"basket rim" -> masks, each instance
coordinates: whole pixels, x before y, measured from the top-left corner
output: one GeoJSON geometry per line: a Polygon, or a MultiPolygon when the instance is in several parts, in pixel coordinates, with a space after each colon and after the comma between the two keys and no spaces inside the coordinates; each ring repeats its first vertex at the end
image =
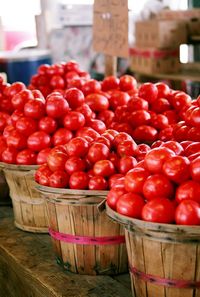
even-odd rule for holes
{"type": "Polygon", "coordinates": [[[196,234],[194,235],[200,236],[200,226],[196,225],[193,226],[185,225],[168,224],[160,223],[149,222],[142,220],[137,219],[122,215],[111,209],[108,205],[106,201],[106,212],[109,217],[114,220],[121,224],[123,224],[127,229],[131,231],[131,230],[135,229],[146,232],[150,231],[157,232],[164,232],[173,234],[174,233],[178,233],[192,235],[196,234]]]}
{"type": "Polygon", "coordinates": [[[0,169],[2,169],[6,170],[6,169],[10,170],[29,171],[37,169],[40,165],[27,165],[11,164],[3,162],[0,162],[0,169]]]}
{"type": "Polygon", "coordinates": [[[38,191],[43,192],[47,194],[61,194],[74,195],[94,196],[107,196],[108,192],[109,191],[105,191],[89,190],[79,190],[73,189],[61,188],[57,188],[45,186],[41,185],[36,182],[35,181],[35,186],[38,191]]]}

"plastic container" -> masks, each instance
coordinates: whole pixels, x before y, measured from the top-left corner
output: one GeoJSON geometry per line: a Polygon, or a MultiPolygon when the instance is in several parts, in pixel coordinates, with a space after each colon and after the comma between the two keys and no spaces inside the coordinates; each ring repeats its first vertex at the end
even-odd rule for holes
{"type": "Polygon", "coordinates": [[[0,54],[0,72],[5,72],[7,75],[7,79],[9,83],[12,83],[18,81],[25,83],[27,85],[29,84],[31,76],[35,74],[36,74],[38,66],[42,64],[51,64],[51,55],[49,50],[37,49],[25,49],[18,52],[12,51],[1,51],[0,54]]]}

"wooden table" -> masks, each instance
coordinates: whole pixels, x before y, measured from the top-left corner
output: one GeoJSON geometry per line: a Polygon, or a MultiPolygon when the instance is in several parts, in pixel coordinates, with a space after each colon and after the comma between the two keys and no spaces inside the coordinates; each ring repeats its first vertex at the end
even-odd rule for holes
{"type": "Polygon", "coordinates": [[[106,276],[89,276],[73,274],[65,271],[56,264],[53,252],[51,246],[51,241],[49,235],[43,234],[40,235],[21,231],[14,227],[13,220],[12,208],[6,207],[0,207],[0,297],[87,297],[131,297],[130,280],[128,274],[114,277],[106,276]]]}

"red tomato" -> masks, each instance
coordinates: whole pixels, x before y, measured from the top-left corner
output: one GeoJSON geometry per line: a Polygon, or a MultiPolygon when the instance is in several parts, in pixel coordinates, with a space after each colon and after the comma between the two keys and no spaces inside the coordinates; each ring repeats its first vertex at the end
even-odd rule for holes
{"type": "Polygon", "coordinates": [[[115,173],[115,169],[113,163],[109,160],[99,160],[101,161],[97,161],[94,165],[93,170],[95,175],[99,176],[108,177],[114,174],[115,173]]]}
{"type": "Polygon", "coordinates": [[[142,125],[134,129],[134,130],[132,134],[133,138],[137,141],[142,142],[152,142],[156,141],[158,136],[158,132],[155,128],[148,125],[142,125]]]}
{"type": "Polygon", "coordinates": [[[74,172],[70,177],[69,181],[69,185],[70,189],[87,189],[88,187],[89,178],[87,174],[88,173],[86,173],[82,171],[76,171],[78,172],[74,172]]]}
{"type": "Polygon", "coordinates": [[[85,99],[84,95],[82,91],[76,88],[71,88],[65,91],[65,97],[68,102],[70,107],[73,109],[74,109],[78,108],[82,106],[83,103],[84,105],[85,99]]]}
{"type": "Polygon", "coordinates": [[[119,165],[119,158],[115,152],[111,152],[109,155],[109,160],[113,163],[114,167],[118,169],[119,165]]]}
{"type": "Polygon", "coordinates": [[[69,110],[69,105],[68,103],[61,94],[57,93],[53,93],[49,95],[46,100],[46,112],[49,117],[55,118],[59,118],[65,115],[69,110]]]}
{"type": "Polygon", "coordinates": [[[12,164],[16,164],[16,158],[18,151],[17,152],[16,148],[12,147],[9,147],[5,149],[2,153],[2,161],[6,163],[12,164]]]}
{"type": "Polygon", "coordinates": [[[173,223],[175,219],[175,208],[173,202],[165,198],[160,197],[153,200],[147,202],[143,208],[142,211],[142,219],[145,221],[152,222],[169,224],[167,223],[173,223]]]}
{"type": "Polygon", "coordinates": [[[49,177],[52,173],[47,164],[44,164],[40,166],[36,171],[34,177],[36,182],[44,185],[48,185],[48,179],[49,177]],[[45,180],[45,176],[46,178],[46,183],[45,180]]]}
{"type": "Polygon", "coordinates": [[[190,166],[190,172],[193,180],[199,182],[200,182],[200,156],[195,159],[191,161],[190,166]]]}
{"type": "Polygon", "coordinates": [[[110,110],[105,110],[101,111],[98,115],[98,119],[105,123],[106,126],[108,126],[112,123],[115,116],[114,112],[110,110]]]}
{"type": "Polygon", "coordinates": [[[85,118],[86,121],[89,121],[92,117],[92,113],[93,113],[91,109],[88,104],[85,103],[80,106],[75,110],[83,114],[85,118]]]}
{"type": "Polygon", "coordinates": [[[69,142],[73,137],[73,133],[69,130],[65,128],[60,128],[53,134],[52,138],[52,142],[54,146],[61,145],[63,145],[69,142]]]}
{"type": "Polygon", "coordinates": [[[142,84],[139,88],[138,93],[139,97],[140,97],[146,100],[150,103],[153,103],[157,98],[158,94],[158,90],[156,86],[154,84],[150,83],[146,83],[142,84]]]}
{"type": "Polygon", "coordinates": [[[4,94],[9,97],[11,98],[12,97],[16,94],[20,92],[26,88],[26,86],[21,82],[15,82],[13,83],[4,90],[4,94]]]}
{"type": "Polygon", "coordinates": [[[27,144],[27,140],[26,137],[22,136],[24,135],[20,133],[16,130],[13,130],[7,138],[6,141],[8,147],[13,147],[20,150],[26,148],[27,144]]]}
{"type": "Polygon", "coordinates": [[[180,201],[189,200],[187,199],[197,201],[199,204],[200,200],[200,183],[197,182],[192,180],[188,180],[179,185],[176,190],[176,194],[175,198],[178,203],[182,202],[180,201]]]}
{"type": "Polygon", "coordinates": [[[21,151],[17,154],[16,159],[16,163],[22,165],[35,165],[36,163],[36,153],[29,149],[26,149],[21,151]]]}
{"type": "Polygon", "coordinates": [[[119,144],[118,144],[117,148],[117,152],[119,156],[123,157],[124,156],[132,156],[137,155],[137,145],[134,140],[124,140],[124,141],[119,144]]]}
{"type": "Polygon", "coordinates": [[[169,150],[175,151],[173,152],[177,155],[181,155],[183,153],[183,149],[181,145],[182,144],[177,143],[179,142],[173,141],[168,141],[166,142],[162,144],[161,143],[161,147],[165,147],[171,149],[169,150]]]}
{"type": "Polygon", "coordinates": [[[39,130],[41,130],[47,133],[47,134],[51,134],[55,132],[57,128],[57,124],[56,120],[50,117],[47,116],[42,118],[39,121],[38,126],[39,130]]]}
{"type": "Polygon", "coordinates": [[[149,146],[146,144],[140,144],[136,147],[138,147],[136,158],[138,162],[139,161],[143,160],[146,155],[147,152],[150,151],[150,146],[149,146]]]}
{"type": "Polygon", "coordinates": [[[150,176],[149,176],[144,183],[143,188],[143,193],[144,197],[148,200],[152,200],[156,198],[173,198],[174,191],[174,187],[172,183],[165,175],[161,174],[155,174],[150,176]]]}
{"type": "Polygon", "coordinates": [[[53,172],[60,170],[63,171],[65,170],[65,164],[68,158],[67,154],[60,152],[50,152],[47,157],[47,163],[49,167],[49,169],[53,172]]]}
{"type": "Polygon", "coordinates": [[[129,94],[118,90],[114,90],[111,92],[111,96],[109,100],[111,110],[115,110],[118,106],[127,105],[128,102],[130,98],[129,94]]]}
{"type": "Polygon", "coordinates": [[[117,173],[109,177],[109,182],[108,180],[109,184],[109,188],[112,188],[116,181],[122,178],[124,178],[124,175],[119,173],[117,173]]]}
{"type": "Polygon", "coordinates": [[[188,159],[188,158],[181,156],[173,156],[171,157],[170,157],[164,162],[163,167],[163,172],[168,178],[176,183],[180,184],[190,178],[190,172],[189,170],[190,162],[188,159]]]}
{"type": "Polygon", "coordinates": [[[71,157],[66,160],[65,167],[66,172],[70,175],[75,172],[78,171],[84,171],[86,168],[86,164],[85,160],[82,159],[74,156],[75,157],[71,157]]]}
{"type": "Polygon", "coordinates": [[[14,128],[16,127],[11,126],[13,125],[10,125],[6,126],[3,132],[3,136],[6,141],[7,137],[11,135],[13,131],[17,130],[14,128]]]}
{"type": "Polygon", "coordinates": [[[51,139],[49,135],[46,133],[42,131],[37,131],[30,135],[27,140],[27,144],[28,148],[34,151],[39,151],[46,148],[50,147],[51,143],[51,139]]]}
{"type": "Polygon", "coordinates": [[[137,111],[133,111],[130,115],[129,121],[130,125],[134,128],[142,125],[147,125],[150,121],[151,117],[148,111],[142,110],[135,110],[137,111]]]}
{"type": "Polygon", "coordinates": [[[24,108],[24,115],[33,119],[39,119],[44,116],[45,112],[45,106],[44,102],[40,99],[31,99],[25,103],[24,108]]]}
{"type": "Polygon", "coordinates": [[[90,178],[88,186],[89,190],[106,190],[108,186],[107,182],[105,178],[101,176],[94,176],[90,178]]]}
{"type": "Polygon", "coordinates": [[[57,75],[53,75],[51,78],[49,83],[50,85],[53,89],[57,88],[60,89],[64,89],[65,85],[65,81],[64,80],[61,76],[57,75]]]}
{"type": "Polygon", "coordinates": [[[39,90],[32,90],[32,93],[35,99],[41,99],[43,102],[45,100],[44,96],[42,94],[39,90]]]}
{"type": "Polygon", "coordinates": [[[183,201],[177,206],[175,214],[175,218],[176,224],[181,225],[200,225],[200,208],[199,204],[195,201],[191,200],[187,200],[183,201]]]}
{"type": "Polygon", "coordinates": [[[190,130],[188,126],[189,131],[188,129],[187,138],[187,139],[192,141],[196,141],[200,142],[200,131],[199,127],[192,127],[190,130]]]}
{"type": "Polygon", "coordinates": [[[179,142],[183,141],[188,139],[188,133],[190,129],[188,126],[184,125],[174,131],[173,132],[174,139],[179,142]]]}
{"type": "Polygon", "coordinates": [[[123,189],[121,188],[114,188],[116,189],[111,189],[108,194],[107,197],[107,203],[112,209],[116,210],[116,204],[119,198],[120,197],[127,192],[125,191],[124,187],[123,189]]]}
{"type": "Polygon", "coordinates": [[[125,183],[125,190],[128,192],[132,192],[140,194],[143,194],[143,187],[144,183],[149,175],[148,171],[143,169],[144,168],[134,168],[128,172],[127,173],[125,176],[124,185],[125,183]]]}
{"type": "Polygon", "coordinates": [[[85,96],[89,95],[90,94],[99,93],[97,92],[101,91],[101,86],[100,82],[94,79],[89,79],[91,80],[87,80],[84,84],[82,88],[82,90],[85,96]]]}
{"type": "Polygon", "coordinates": [[[144,160],[145,166],[150,172],[154,173],[158,173],[162,172],[162,167],[165,161],[169,158],[175,155],[175,153],[171,150],[167,148],[161,147],[157,147],[159,148],[155,148],[148,152],[147,153],[144,160]]]}
{"type": "Polygon", "coordinates": [[[191,120],[193,110],[197,109],[195,108],[197,107],[193,105],[188,108],[187,109],[185,112],[184,117],[185,123],[188,125],[192,125],[191,120]]]}
{"type": "Polygon", "coordinates": [[[164,142],[160,140],[155,141],[151,146],[151,149],[158,148],[156,147],[161,147],[162,144],[164,144],[164,142]]]}
{"type": "Polygon", "coordinates": [[[168,118],[168,122],[169,124],[173,124],[177,123],[179,118],[178,115],[175,110],[166,110],[168,111],[164,111],[163,114],[164,115],[168,118]]]}
{"type": "Polygon", "coordinates": [[[117,212],[123,215],[131,217],[140,219],[141,218],[142,208],[143,208],[145,204],[144,199],[140,195],[132,193],[126,193],[119,197],[118,201],[117,199],[116,208],[117,212]]]}
{"type": "Polygon", "coordinates": [[[10,116],[6,113],[2,112],[0,112],[0,130],[2,133],[4,129],[7,125],[7,121],[10,120],[10,116]]]}
{"type": "Polygon", "coordinates": [[[186,148],[192,143],[194,142],[190,141],[182,141],[180,144],[184,150],[184,152],[186,148]]]}
{"type": "Polygon", "coordinates": [[[16,110],[15,110],[10,117],[10,119],[9,119],[12,125],[15,126],[17,121],[22,117],[24,116],[24,113],[22,111],[16,110]]]}
{"type": "Polygon", "coordinates": [[[23,111],[25,103],[30,100],[34,99],[34,95],[33,94],[30,90],[25,89],[21,91],[13,96],[11,100],[12,104],[15,109],[23,111]]]}
{"type": "Polygon", "coordinates": [[[150,122],[152,126],[158,130],[161,130],[167,128],[169,124],[168,119],[165,115],[161,114],[158,114],[154,116],[151,116],[151,122],[150,122]]]}
{"type": "Polygon", "coordinates": [[[73,60],[72,60],[68,61],[68,62],[64,64],[64,68],[65,72],[71,71],[75,71],[78,72],[79,70],[79,66],[77,62],[73,60]]]}
{"type": "Polygon", "coordinates": [[[37,130],[37,122],[33,119],[29,117],[20,117],[16,122],[16,130],[22,134],[22,135],[27,136],[28,136],[33,133],[37,130]]]}
{"type": "Polygon", "coordinates": [[[113,140],[113,145],[116,149],[117,148],[119,144],[126,140],[132,141],[133,140],[131,136],[125,132],[121,132],[117,134],[116,135],[113,140]]]}
{"type": "Polygon", "coordinates": [[[94,163],[100,160],[107,159],[108,159],[110,153],[109,149],[106,144],[95,142],[90,147],[88,151],[87,157],[90,162],[93,163],[94,163]]]}
{"type": "Polygon", "coordinates": [[[172,101],[172,105],[173,105],[175,109],[180,110],[184,107],[186,106],[190,106],[192,102],[192,100],[190,96],[183,92],[179,92],[177,95],[176,93],[172,101]]]}
{"type": "Polygon", "coordinates": [[[63,120],[64,127],[70,130],[75,131],[79,129],[85,125],[85,118],[83,114],[79,112],[75,111],[69,111],[65,116],[63,120]]]}
{"type": "Polygon", "coordinates": [[[137,162],[137,161],[134,157],[130,156],[126,156],[122,157],[119,161],[119,169],[120,173],[125,174],[130,170],[136,166],[137,162]]]}
{"type": "Polygon", "coordinates": [[[47,162],[47,157],[51,150],[51,148],[48,148],[41,150],[38,154],[36,159],[36,163],[39,165],[43,164],[47,162]]]}
{"type": "Polygon", "coordinates": [[[196,159],[196,158],[200,156],[200,152],[193,154],[189,156],[188,157],[188,158],[190,161],[191,162],[196,159]]]}
{"type": "Polygon", "coordinates": [[[170,110],[171,106],[168,100],[164,98],[158,98],[157,100],[152,103],[151,108],[154,112],[158,113],[162,113],[170,110]]]}
{"type": "MultiPolygon", "coordinates": [[[[112,184],[112,189],[116,189],[120,188],[121,189],[125,189],[124,184],[124,175],[123,177],[116,179],[112,184]]],[[[110,179],[112,177],[109,177],[109,181],[110,179]]],[[[114,175],[116,175],[115,173],[114,175]]]]}
{"type": "Polygon", "coordinates": [[[191,142],[193,143],[189,144],[185,150],[184,154],[185,156],[189,156],[193,154],[198,153],[200,150],[200,142],[191,142]]]}
{"type": "Polygon", "coordinates": [[[121,91],[126,91],[124,92],[131,90],[135,90],[137,87],[137,82],[135,78],[133,76],[129,75],[123,75],[122,77],[121,75],[119,82],[119,86],[121,91]]]}
{"type": "Polygon", "coordinates": [[[199,127],[200,127],[200,107],[198,107],[194,109],[191,114],[191,118],[190,123],[191,121],[192,126],[199,127]]]}
{"type": "Polygon", "coordinates": [[[76,136],[79,137],[83,137],[88,136],[92,138],[93,139],[95,139],[100,136],[100,134],[92,128],[88,127],[83,127],[77,131],[76,136]]]}
{"type": "Polygon", "coordinates": [[[127,107],[130,112],[138,110],[146,110],[146,112],[149,108],[149,104],[148,101],[145,100],[139,97],[133,96],[135,97],[131,97],[127,104],[127,107]]]}
{"type": "Polygon", "coordinates": [[[66,149],[67,153],[69,156],[84,157],[88,152],[88,147],[89,147],[88,143],[84,138],[80,137],[76,137],[72,139],[66,144],[66,149]]]}
{"type": "Polygon", "coordinates": [[[105,78],[104,79],[102,82],[102,90],[105,91],[116,89],[118,89],[119,85],[119,79],[117,77],[113,76],[109,76],[105,78]]]}
{"type": "Polygon", "coordinates": [[[64,188],[68,186],[69,178],[68,174],[65,172],[61,170],[58,170],[54,172],[49,176],[49,185],[50,187],[59,188],[64,188]]]}
{"type": "Polygon", "coordinates": [[[100,120],[95,119],[91,119],[92,120],[88,121],[87,125],[88,123],[89,126],[100,134],[104,133],[106,130],[106,125],[100,120]]]}
{"type": "Polygon", "coordinates": [[[92,110],[92,111],[96,112],[100,112],[104,110],[107,110],[109,106],[109,102],[107,98],[108,97],[106,97],[102,95],[97,93],[93,93],[93,94],[88,95],[85,99],[86,102],[92,110]]]}
{"type": "Polygon", "coordinates": [[[95,139],[95,143],[100,143],[105,144],[109,149],[111,147],[111,143],[109,139],[101,135],[101,136],[95,139]]]}
{"type": "Polygon", "coordinates": [[[159,82],[154,85],[157,87],[158,93],[158,98],[168,98],[168,97],[170,94],[170,90],[169,86],[162,82],[159,82]]]}
{"type": "Polygon", "coordinates": [[[173,127],[169,126],[166,128],[165,128],[159,132],[158,138],[162,141],[168,141],[173,139],[173,127]]]}

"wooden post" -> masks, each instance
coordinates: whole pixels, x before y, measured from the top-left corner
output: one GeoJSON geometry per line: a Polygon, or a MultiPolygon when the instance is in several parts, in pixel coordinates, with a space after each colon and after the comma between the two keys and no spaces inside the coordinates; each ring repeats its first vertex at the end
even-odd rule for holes
{"type": "Polygon", "coordinates": [[[117,58],[116,56],[106,55],[105,56],[105,76],[109,76],[112,75],[116,76],[117,72],[117,58]]]}

